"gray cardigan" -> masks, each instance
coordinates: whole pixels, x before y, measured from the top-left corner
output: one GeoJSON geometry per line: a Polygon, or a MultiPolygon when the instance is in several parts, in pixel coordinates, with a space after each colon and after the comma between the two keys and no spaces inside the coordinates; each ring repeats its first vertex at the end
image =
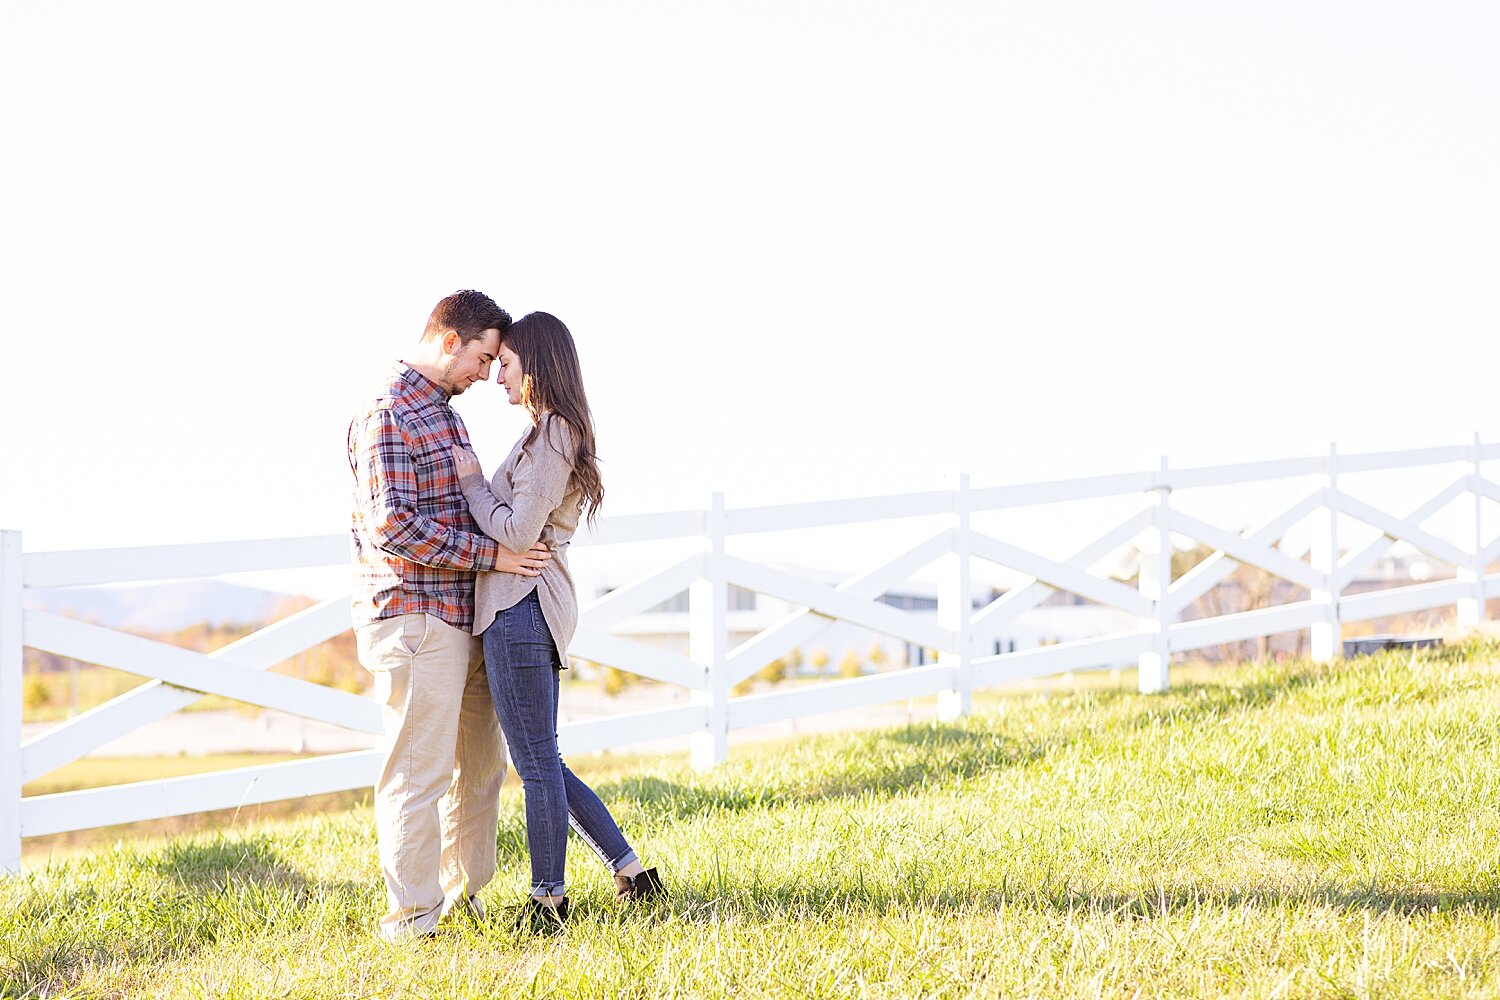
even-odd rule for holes
{"type": "Polygon", "coordinates": [[[530,444],[523,434],[488,484],[477,474],[464,477],[459,484],[482,531],[516,553],[524,552],[539,541],[554,551],[538,578],[503,572],[480,572],[477,576],[473,635],[482,634],[499,612],[513,606],[535,589],[563,666],[567,665],[567,652],[577,626],[577,597],[565,553],[578,525],[583,493],[571,482],[577,440],[565,421],[547,414],[530,444]]]}

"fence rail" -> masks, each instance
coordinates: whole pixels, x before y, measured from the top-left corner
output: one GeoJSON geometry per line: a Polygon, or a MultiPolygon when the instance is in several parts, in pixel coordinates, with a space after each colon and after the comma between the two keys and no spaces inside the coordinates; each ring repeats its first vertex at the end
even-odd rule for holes
{"type": "MultiPolygon", "coordinates": [[[[1299,630],[1308,631],[1315,658],[1337,656],[1343,623],[1452,606],[1461,626],[1481,624],[1487,595],[1499,593],[1500,539],[1483,536],[1483,502],[1500,502],[1500,485],[1483,477],[1484,462],[1500,458],[1500,444],[1483,445],[1476,436],[1473,445],[1251,463],[1131,473],[975,489],[961,476],[953,490],[775,506],[727,508],[720,493],[706,509],[607,518],[578,548],[694,538],[701,550],[584,606],[572,652],[582,658],[689,690],[692,704],[572,723],[559,732],[566,750],[598,749],[690,735],[694,765],[707,768],[724,759],[731,730],[826,712],[936,695],[945,719],[968,713],[973,689],[1063,671],[1136,665],[1143,692],[1167,688],[1171,654],[1299,630]],[[941,531],[836,585],[727,554],[729,536],[934,516],[944,519],[941,531]],[[732,698],[731,687],[836,623],[844,622],[938,652],[937,664],[732,698]],[[1139,508],[1062,560],[975,529],[975,514],[1083,500],[1138,497],[1139,508]],[[1014,622],[1061,590],[1117,610],[1138,624],[1132,629],[1038,648],[982,653],[1014,622]],[[1249,530],[1226,529],[1172,506],[1173,491],[1316,478],[1312,491],[1249,530]],[[1258,567],[1311,595],[1267,607],[1186,621],[1181,615],[1243,565],[1258,567]],[[1403,517],[1346,491],[1339,478],[1372,471],[1409,473],[1441,466],[1463,466],[1460,474],[1403,517]],[[1343,591],[1399,542],[1454,568],[1455,578],[1357,594],[1343,591]],[[689,593],[689,652],[675,653],[614,633],[621,624],[685,590],[689,593]],[[727,594],[731,585],[780,598],[796,610],[738,645],[731,645],[727,594]],[[935,618],[890,606],[879,598],[940,560],[945,561],[935,618]],[[1439,536],[1423,527],[1430,518],[1463,501],[1473,504],[1470,545],[1439,536]],[[988,603],[975,602],[974,563],[993,563],[1025,578],[988,603]],[[1171,566],[1174,535],[1208,547],[1213,554],[1174,580],[1171,566]],[[1140,552],[1134,587],[1101,573],[1098,566],[1130,547],[1140,552]],[[1311,520],[1319,531],[1307,558],[1281,547],[1288,531],[1311,520]],[[1372,540],[1344,550],[1339,543],[1340,518],[1364,525],[1372,540]]],[[[24,607],[25,590],[332,566],[349,558],[344,535],[70,552],[24,552],[20,532],[2,531],[0,552],[0,871],[19,871],[22,838],[368,786],[376,774],[379,752],[364,751],[173,779],[23,798],[22,786],[210,693],[371,734],[380,732],[379,708],[368,699],[270,672],[268,668],[350,629],[348,597],[322,602],[206,655],[24,607]],[[145,676],[148,683],[29,739],[21,738],[23,646],[145,676]]]]}

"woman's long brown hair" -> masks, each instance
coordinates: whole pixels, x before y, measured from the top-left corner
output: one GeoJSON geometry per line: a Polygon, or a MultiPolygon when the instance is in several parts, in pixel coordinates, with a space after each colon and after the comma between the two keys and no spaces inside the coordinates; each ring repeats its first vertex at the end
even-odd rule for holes
{"type": "Polygon", "coordinates": [[[542,417],[549,413],[565,422],[572,431],[577,442],[572,481],[583,493],[582,509],[589,522],[593,522],[602,501],[603,491],[597,456],[593,423],[583,384],[581,369],[574,341],[568,328],[557,318],[545,312],[532,312],[514,323],[502,334],[501,342],[517,355],[524,374],[521,402],[531,416],[534,426],[527,440],[528,446],[540,432],[542,417]]]}

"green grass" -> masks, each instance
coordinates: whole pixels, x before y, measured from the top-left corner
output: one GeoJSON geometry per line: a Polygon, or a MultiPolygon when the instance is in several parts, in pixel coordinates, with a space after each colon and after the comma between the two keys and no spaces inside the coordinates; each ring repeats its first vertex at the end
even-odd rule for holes
{"type": "MultiPolygon", "coordinates": [[[[1500,665],[1500,646],[1476,644],[1415,657],[1390,655],[1323,666],[1300,663],[1222,668],[1157,697],[1107,687],[1015,694],[963,723],[816,738],[736,752],[720,770],[700,776],[673,762],[598,775],[598,788],[648,862],[662,867],[673,894],[665,905],[632,912],[615,905],[599,864],[575,840],[568,865],[575,915],[563,939],[518,938],[497,921],[482,928],[456,926],[428,946],[385,947],[370,932],[384,904],[368,808],[226,828],[154,845],[121,846],[52,863],[0,884],[0,996],[319,997],[657,996],[1444,997],[1500,995],[1500,665]]],[[[483,894],[494,910],[519,897],[527,878],[520,798],[511,791],[501,806],[501,877],[483,894]]]]}

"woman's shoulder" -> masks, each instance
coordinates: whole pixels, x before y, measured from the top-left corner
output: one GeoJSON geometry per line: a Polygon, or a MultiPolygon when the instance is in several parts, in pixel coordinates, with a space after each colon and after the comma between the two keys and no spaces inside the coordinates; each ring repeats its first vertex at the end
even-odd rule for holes
{"type": "Polygon", "coordinates": [[[571,462],[576,454],[578,446],[578,437],[576,432],[566,419],[551,413],[544,413],[541,418],[532,446],[543,446],[571,462]]]}

